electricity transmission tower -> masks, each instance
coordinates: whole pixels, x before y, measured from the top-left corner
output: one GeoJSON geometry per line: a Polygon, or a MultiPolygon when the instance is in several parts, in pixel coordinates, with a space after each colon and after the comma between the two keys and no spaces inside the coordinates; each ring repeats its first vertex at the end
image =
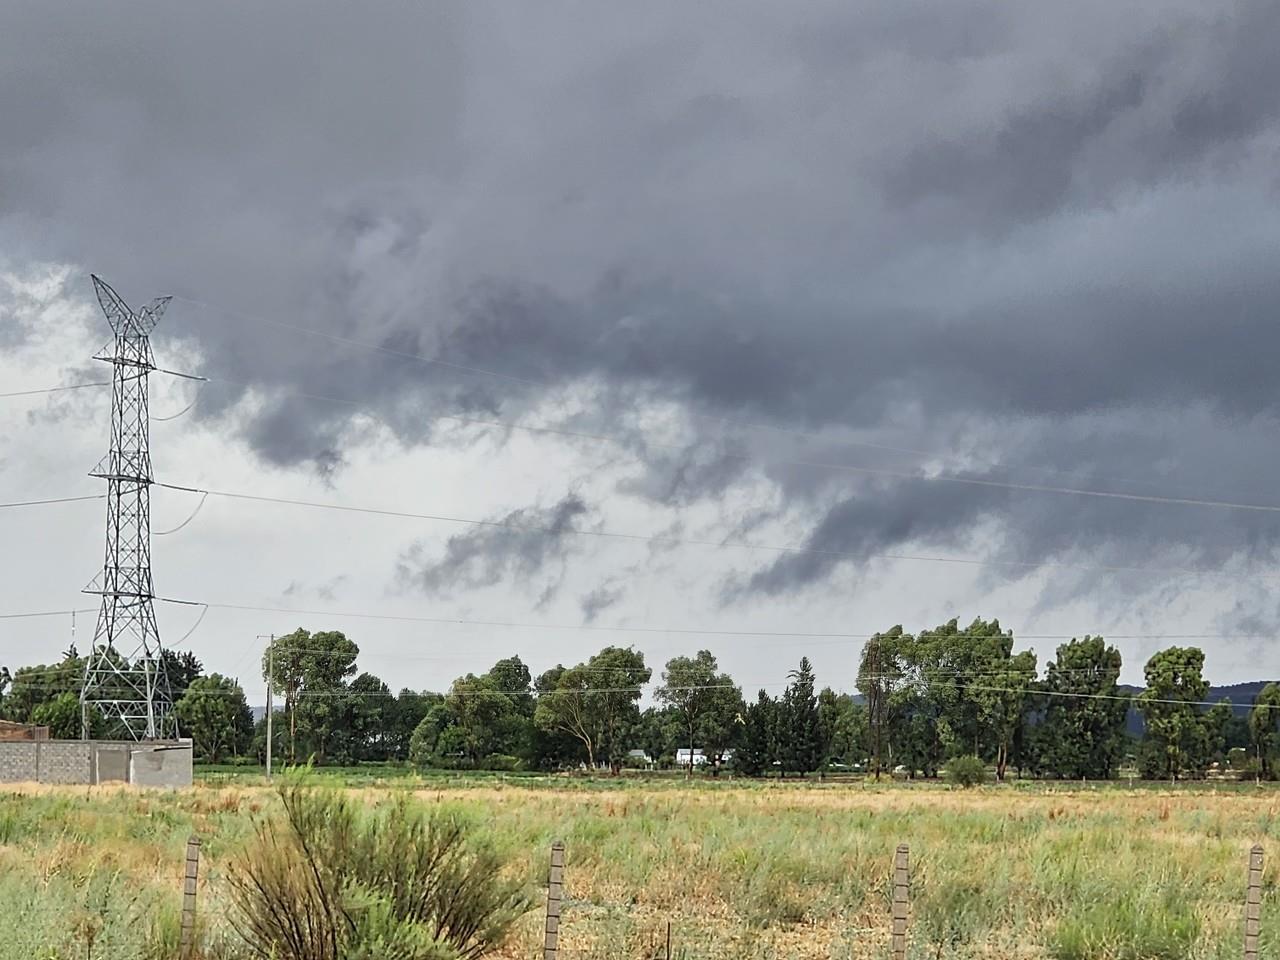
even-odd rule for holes
{"type": "Polygon", "coordinates": [[[82,736],[87,739],[94,709],[106,720],[110,734],[138,740],[177,736],[176,723],[154,612],[154,596],[150,560],[150,492],[152,469],[149,448],[148,377],[154,366],[149,337],[171,298],[159,298],[135,313],[106,282],[93,275],[95,292],[115,338],[95,358],[112,364],[112,412],[110,452],[89,475],[105,479],[108,485],[105,562],[102,571],[84,590],[101,596],[101,605],[81,693],[82,736]]]}

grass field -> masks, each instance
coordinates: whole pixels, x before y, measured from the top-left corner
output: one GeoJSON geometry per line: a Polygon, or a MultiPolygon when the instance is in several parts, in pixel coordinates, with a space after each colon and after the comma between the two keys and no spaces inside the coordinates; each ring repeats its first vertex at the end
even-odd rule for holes
{"type": "MultiPolygon", "coordinates": [[[[402,776],[347,785],[369,804],[406,790],[424,804],[447,804],[466,813],[535,885],[545,881],[548,845],[558,836],[567,842],[566,899],[560,955],[565,958],[655,957],[670,920],[677,958],[887,958],[890,868],[894,846],[907,841],[913,855],[912,957],[1093,958],[1220,958],[1241,956],[1245,857],[1254,841],[1280,852],[1280,792],[1266,786],[1099,788],[1023,786],[954,791],[935,785],[681,783],[402,776]]],[[[265,783],[214,772],[189,792],[165,793],[107,789],[28,787],[0,794],[0,958],[176,957],[183,850],[191,831],[204,838],[200,909],[202,935],[209,957],[234,957],[221,866],[277,801],[265,783]]],[[[1269,860],[1265,874],[1262,956],[1280,958],[1280,913],[1275,891],[1276,864],[1269,860]]],[[[541,913],[526,916],[499,957],[540,957],[541,913]]]]}

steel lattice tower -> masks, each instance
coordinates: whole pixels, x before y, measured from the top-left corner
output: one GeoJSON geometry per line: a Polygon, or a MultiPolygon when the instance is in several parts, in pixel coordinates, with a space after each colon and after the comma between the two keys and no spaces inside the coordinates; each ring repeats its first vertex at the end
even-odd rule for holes
{"type": "Polygon", "coordinates": [[[152,469],[149,447],[149,374],[155,367],[148,337],[172,298],[159,298],[135,313],[106,282],[93,275],[95,293],[114,333],[114,341],[94,357],[112,364],[112,415],[110,452],[89,475],[108,480],[105,562],[102,571],[84,591],[102,596],[92,647],[88,655],[82,695],[82,735],[88,738],[91,711],[96,709],[108,723],[110,734],[139,740],[177,736],[177,731],[154,611],[154,597],[150,558],[150,492],[152,469]]]}

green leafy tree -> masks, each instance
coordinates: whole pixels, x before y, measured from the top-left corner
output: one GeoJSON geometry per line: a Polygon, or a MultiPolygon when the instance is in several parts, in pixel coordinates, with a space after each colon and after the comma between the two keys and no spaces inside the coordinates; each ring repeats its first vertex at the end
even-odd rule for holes
{"type": "Polygon", "coordinates": [[[979,707],[978,722],[987,742],[995,747],[996,779],[1004,781],[1013,742],[1023,727],[1030,702],[1029,695],[1036,682],[1036,657],[1033,651],[1012,652],[1013,638],[1009,633],[973,641],[978,647],[981,668],[967,690],[979,707]]]}
{"type": "MultiPolygon", "coordinates": [[[[282,758],[287,757],[288,735],[287,724],[278,709],[271,725],[272,751],[273,763],[278,764],[282,758]]],[[[267,718],[265,714],[254,722],[250,751],[259,763],[265,763],[267,740],[267,718]]]]}
{"type": "Polygon", "coordinates": [[[58,739],[72,739],[80,737],[82,717],[80,701],[76,693],[67,691],[39,704],[31,711],[30,722],[40,726],[49,727],[51,737],[58,739]]]}
{"type": "Polygon", "coordinates": [[[642,711],[633,741],[637,749],[642,749],[655,764],[661,764],[674,758],[675,744],[681,739],[681,722],[673,713],[670,708],[649,707],[642,711]]]}
{"type": "MultiPolygon", "coordinates": [[[[531,751],[532,765],[539,769],[552,770],[573,767],[586,761],[586,752],[581,740],[566,732],[563,728],[543,726],[537,722],[537,714],[535,705],[535,721],[531,734],[531,751]]],[[[537,701],[555,690],[567,668],[562,665],[557,665],[538,676],[534,684],[537,701]]]]}
{"type": "Polygon", "coordinates": [[[512,701],[492,677],[469,674],[454,681],[445,702],[454,719],[456,742],[471,767],[480,767],[484,759],[492,754],[506,751],[504,747],[518,731],[522,719],[512,701]]]}
{"type": "Polygon", "coordinates": [[[532,719],[536,704],[533,694],[531,673],[518,655],[497,661],[486,675],[493,683],[494,687],[510,700],[512,705],[520,715],[532,719]]]}
{"type": "Polygon", "coordinates": [[[558,673],[554,687],[539,695],[534,721],[544,730],[563,732],[579,741],[586,753],[588,765],[594,767],[597,761],[606,761],[615,773],[619,771],[627,748],[627,738],[639,721],[638,703],[643,685],[648,682],[652,672],[645,666],[643,654],[630,648],[607,647],[586,662],[558,673]]]}
{"type": "Polygon", "coordinates": [[[886,753],[890,748],[891,736],[890,728],[895,715],[895,704],[900,705],[900,698],[895,701],[895,695],[903,684],[906,672],[902,662],[904,635],[902,625],[897,625],[885,632],[873,635],[863,647],[856,684],[866,703],[867,722],[866,729],[868,751],[876,780],[880,780],[886,753]]]}
{"type": "Polygon", "coordinates": [[[178,652],[165,648],[161,652],[161,663],[170,688],[171,697],[175,703],[180,700],[193,681],[203,675],[203,664],[191,651],[178,652]]]}
{"type": "Polygon", "coordinates": [[[338,698],[346,692],[345,683],[355,672],[358,647],[340,631],[324,631],[313,634],[299,627],[294,633],[274,638],[263,658],[263,678],[271,680],[274,689],[282,694],[289,723],[289,753],[291,762],[296,762],[299,721],[303,722],[311,750],[323,761],[329,739],[342,720],[346,707],[338,698]]]}
{"type": "Polygon", "coordinates": [[[768,772],[777,756],[776,735],[778,727],[777,715],[778,709],[777,704],[764,690],[760,690],[756,701],[747,707],[743,721],[743,729],[733,759],[734,769],[746,776],[761,776],[768,772]]]}
{"type": "Polygon", "coordinates": [[[400,691],[389,714],[386,718],[388,759],[405,760],[409,758],[410,745],[413,734],[439,695],[415,692],[406,688],[400,691]]]}
{"type": "Polygon", "coordinates": [[[998,751],[997,739],[983,723],[984,713],[990,717],[993,712],[988,698],[975,688],[994,686],[986,683],[984,673],[1001,660],[1002,650],[1007,660],[1013,634],[1002,630],[998,620],[987,621],[977,618],[967,628],[960,628],[956,619],[918,635],[906,646],[917,708],[928,713],[936,739],[933,753],[941,757],[994,754],[998,751]]]}
{"type": "Polygon", "coordinates": [[[700,744],[708,760],[718,768],[720,758],[733,739],[735,721],[743,709],[741,693],[727,674],[719,673],[716,658],[708,651],[702,650],[694,657],[675,657],[667,662],[663,675],[663,684],[654,692],[657,700],[666,705],[680,724],[683,742],[689,748],[688,773],[693,771],[693,752],[700,744]]]}
{"type": "Polygon", "coordinates": [[[509,757],[514,757],[531,766],[536,763],[533,716],[536,708],[531,673],[518,655],[500,660],[485,674],[496,690],[500,691],[510,704],[510,709],[503,711],[494,752],[509,757]]]}
{"type": "MultiPolygon", "coordinates": [[[[8,692],[3,701],[3,718],[20,723],[33,723],[35,709],[68,693],[78,699],[84,676],[85,661],[70,649],[60,662],[48,665],[40,664],[18,668],[11,675],[8,692]]],[[[79,736],[79,712],[73,736],[79,736]]]]}
{"type": "Polygon", "coordinates": [[[249,748],[254,734],[254,719],[243,690],[235,680],[216,674],[194,678],[174,707],[181,730],[192,739],[197,755],[208,762],[218,763],[227,753],[237,755],[249,748]]]}
{"type": "Polygon", "coordinates": [[[1171,647],[1152,656],[1145,667],[1146,689],[1135,698],[1146,725],[1145,773],[1152,776],[1177,777],[1184,768],[1204,755],[1205,730],[1198,707],[1207,694],[1208,684],[1202,675],[1204,655],[1200,649],[1192,647],[1171,647]]]}
{"type": "Polygon", "coordinates": [[[1214,762],[1222,764],[1226,761],[1229,733],[1233,716],[1231,702],[1226,699],[1222,699],[1202,715],[1201,720],[1203,735],[1199,740],[1203,753],[1192,761],[1196,768],[1204,769],[1214,762]]]}
{"type": "Polygon", "coordinates": [[[386,683],[367,671],[355,677],[348,686],[347,711],[344,727],[338,733],[345,741],[340,751],[356,761],[386,761],[392,756],[397,700],[386,683]]]}
{"type": "Polygon", "coordinates": [[[411,736],[409,751],[410,762],[416,766],[422,767],[441,766],[447,758],[447,751],[441,749],[449,745],[443,734],[454,725],[454,717],[445,702],[445,696],[441,694],[427,694],[423,696],[430,701],[430,705],[411,736]]]}
{"type": "Polygon", "coordinates": [[[802,657],[798,668],[788,674],[789,682],[781,701],[778,713],[778,741],[782,772],[808,773],[817,770],[823,759],[823,748],[813,670],[808,657],[802,657]]]}
{"type": "Polygon", "coordinates": [[[867,711],[865,707],[856,703],[851,695],[837,693],[830,688],[823,688],[818,698],[821,738],[824,748],[823,767],[838,763],[850,766],[859,763],[867,757],[867,711]]]}
{"type": "Polygon", "coordinates": [[[1042,690],[1043,715],[1033,734],[1037,767],[1068,779],[1109,779],[1114,773],[1125,751],[1125,723],[1130,700],[1119,692],[1118,683],[1122,665],[1121,653],[1101,637],[1087,635],[1081,639],[1074,639],[1057,647],[1056,658],[1047,665],[1042,690]]]}
{"type": "Polygon", "coordinates": [[[1280,728],[1280,683],[1267,683],[1255,699],[1248,721],[1251,744],[1260,762],[1261,774],[1270,777],[1272,761],[1280,744],[1277,733],[1280,728]]]}

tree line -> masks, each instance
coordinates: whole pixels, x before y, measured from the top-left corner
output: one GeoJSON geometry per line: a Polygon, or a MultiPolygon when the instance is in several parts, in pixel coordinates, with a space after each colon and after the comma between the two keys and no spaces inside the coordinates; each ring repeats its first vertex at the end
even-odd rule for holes
{"type": "MultiPolygon", "coordinates": [[[[393,691],[380,677],[357,670],[358,646],[341,631],[298,631],[273,639],[261,662],[276,698],[272,750],[281,762],[331,764],[407,762],[424,767],[542,770],[686,765],[750,776],[790,776],[842,770],[865,771],[869,776],[934,776],[955,757],[978,757],[998,776],[1107,779],[1131,762],[1144,777],[1199,776],[1215,764],[1269,778],[1280,750],[1280,686],[1268,683],[1244,716],[1228,702],[1205,705],[1204,653],[1196,647],[1171,647],[1153,654],[1144,667],[1145,687],[1136,693],[1120,686],[1121,654],[1100,636],[1086,636],[1061,644],[1041,674],[1034,651],[1016,650],[1013,632],[981,618],[962,628],[956,620],[912,634],[897,626],[869,638],[849,672],[856,693],[818,687],[811,663],[802,656],[777,695],[761,689],[750,703],[709,650],[668,660],[656,681],[641,651],[611,645],[573,667],[558,665],[535,677],[518,655],[499,660],[486,673],[459,676],[445,692],[393,691]],[[1139,711],[1145,729],[1140,739],[1125,732],[1130,708],[1139,711]],[[641,705],[652,683],[652,703],[641,705]]],[[[259,763],[266,751],[266,718],[254,716],[237,681],[203,669],[192,653],[164,652],[181,732],[193,738],[201,761],[259,763]]],[[[49,726],[54,737],[78,737],[84,660],[72,647],[58,663],[0,670],[0,718],[49,726]]],[[[93,717],[94,736],[114,735],[99,718],[93,717]]]]}

